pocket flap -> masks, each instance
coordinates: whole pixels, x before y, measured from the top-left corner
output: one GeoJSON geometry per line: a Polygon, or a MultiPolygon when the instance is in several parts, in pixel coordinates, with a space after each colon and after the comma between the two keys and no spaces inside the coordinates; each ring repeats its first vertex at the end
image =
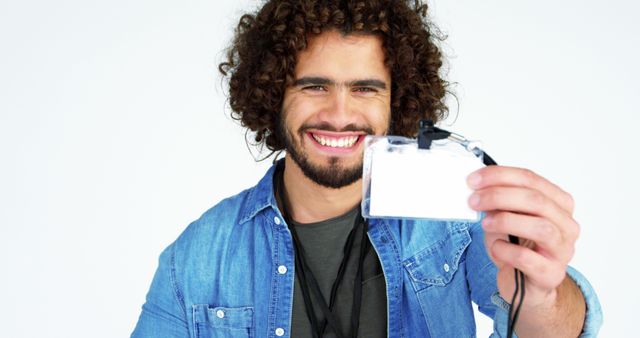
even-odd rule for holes
{"type": "Polygon", "coordinates": [[[434,285],[443,286],[450,282],[458,268],[461,258],[465,250],[472,240],[466,228],[458,228],[450,231],[440,240],[406,260],[402,263],[413,281],[415,286],[419,289],[429,285],[434,285]],[[421,287],[415,283],[425,284],[421,287]]]}
{"type": "Polygon", "coordinates": [[[193,306],[195,324],[207,324],[215,328],[240,329],[251,329],[253,326],[253,307],[218,307],[210,306],[207,304],[198,304],[193,306]]]}

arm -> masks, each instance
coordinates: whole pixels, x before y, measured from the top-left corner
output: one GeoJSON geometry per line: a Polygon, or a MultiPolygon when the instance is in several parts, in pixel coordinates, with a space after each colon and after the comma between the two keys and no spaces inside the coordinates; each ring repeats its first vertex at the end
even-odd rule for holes
{"type": "Polygon", "coordinates": [[[500,295],[506,295],[509,301],[514,290],[514,267],[525,273],[526,293],[515,332],[521,337],[556,337],[579,336],[583,330],[586,307],[582,291],[573,280],[567,276],[568,263],[573,255],[575,243],[579,232],[579,226],[572,217],[573,203],[571,196],[543,178],[527,170],[515,168],[493,166],[481,169],[469,178],[469,184],[475,191],[470,200],[470,204],[473,209],[487,213],[482,225],[485,234],[484,239],[487,253],[497,268],[496,280],[500,295]],[[521,245],[515,245],[508,242],[506,234],[512,234],[521,238],[521,245]]]}
{"type": "Polygon", "coordinates": [[[172,243],[161,255],[159,261],[159,265],[154,277],[139,319],[137,324],[131,336],[133,338],[176,338],[189,337],[184,305],[181,294],[177,288],[175,281],[174,266],[174,246],[172,243]]]}
{"type": "Polygon", "coordinates": [[[538,304],[528,304],[526,298],[521,310],[520,318],[517,323],[515,330],[520,337],[577,337],[581,334],[586,312],[586,306],[585,301],[579,289],[572,279],[566,276],[558,287],[552,290],[545,301],[538,304]]]}

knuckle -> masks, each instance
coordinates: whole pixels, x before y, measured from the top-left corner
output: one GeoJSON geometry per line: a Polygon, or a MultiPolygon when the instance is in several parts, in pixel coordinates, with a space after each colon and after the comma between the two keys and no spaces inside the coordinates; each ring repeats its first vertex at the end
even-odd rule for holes
{"type": "Polygon", "coordinates": [[[544,206],[546,201],[545,196],[541,193],[535,190],[531,190],[528,197],[529,201],[536,209],[540,209],[544,206]]]}
{"type": "Polygon", "coordinates": [[[523,175],[525,180],[525,184],[529,186],[532,186],[535,182],[537,178],[537,174],[531,170],[529,169],[523,169],[523,175]]]}
{"type": "Polygon", "coordinates": [[[565,193],[565,198],[568,209],[569,207],[569,212],[573,212],[575,208],[575,201],[574,197],[570,194],[569,193],[565,193]]]}
{"type": "Polygon", "coordinates": [[[575,224],[574,231],[574,240],[576,240],[580,237],[581,233],[581,229],[580,225],[576,222],[573,223],[575,224]]]}
{"type": "Polygon", "coordinates": [[[567,234],[569,240],[575,242],[579,238],[580,234],[581,231],[580,226],[577,222],[573,221],[572,221],[568,227],[567,234]]]}
{"type": "Polygon", "coordinates": [[[560,285],[566,276],[566,270],[561,267],[559,267],[555,269],[554,268],[555,272],[553,274],[553,283],[552,281],[554,287],[560,285]]]}
{"type": "Polygon", "coordinates": [[[537,235],[538,239],[543,240],[547,240],[552,239],[556,237],[556,231],[555,227],[550,221],[546,220],[544,220],[536,227],[537,231],[537,235]]]}
{"type": "Polygon", "coordinates": [[[573,246],[570,246],[567,252],[567,257],[565,257],[565,261],[568,263],[573,257],[575,253],[575,246],[571,245],[573,246]]]}

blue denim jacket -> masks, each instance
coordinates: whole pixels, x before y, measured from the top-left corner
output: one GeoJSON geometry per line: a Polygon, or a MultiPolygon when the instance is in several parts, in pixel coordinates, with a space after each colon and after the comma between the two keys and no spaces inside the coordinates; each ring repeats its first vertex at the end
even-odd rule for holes
{"type": "MultiPolygon", "coordinates": [[[[189,226],[160,256],[159,265],[132,337],[289,337],[294,287],[294,254],[291,236],[275,201],[272,184],[273,166],[258,185],[222,201],[189,226]]],[[[496,268],[487,255],[480,223],[376,219],[370,219],[368,236],[380,259],[386,280],[389,337],[475,337],[475,324],[471,301],[475,302],[481,312],[495,319],[493,337],[505,337],[508,305],[497,293],[496,268]]],[[[577,282],[585,297],[588,309],[582,337],[595,337],[602,322],[600,306],[594,291],[585,278],[570,267],[567,272],[577,282]]]]}

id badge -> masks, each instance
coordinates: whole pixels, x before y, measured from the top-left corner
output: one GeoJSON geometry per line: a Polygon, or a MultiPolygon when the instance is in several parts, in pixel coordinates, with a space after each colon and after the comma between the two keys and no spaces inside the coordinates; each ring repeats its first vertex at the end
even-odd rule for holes
{"type": "Polygon", "coordinates": [[[363,187],[362,216],[369,218],[398,218],[479,221],[482,214],[470,208],[467,201],[473,190],[467,186],[466,179],[469,174],[483,167],[483,153],[477,145],[464,139],[465,143],[449,139],[434,140],[428,149],[419,148],[417,140],[398,136],[366,136],[363,164],[363,187]]]}

